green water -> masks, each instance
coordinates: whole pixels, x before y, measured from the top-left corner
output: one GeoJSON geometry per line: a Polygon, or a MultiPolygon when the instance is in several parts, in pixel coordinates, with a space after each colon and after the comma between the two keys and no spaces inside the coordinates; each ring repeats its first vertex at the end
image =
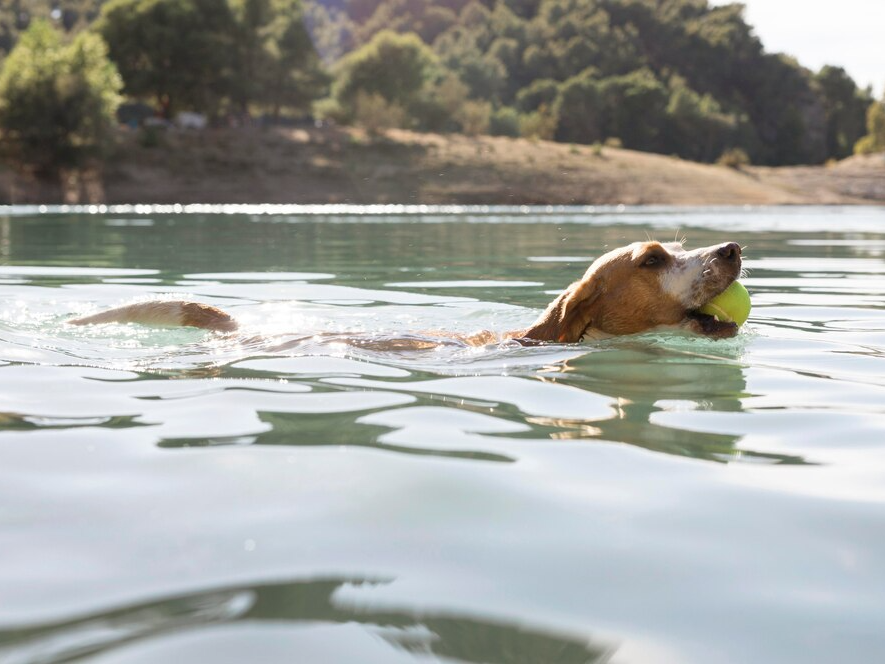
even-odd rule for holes
{"type": "Polygon", "coordinates": [[[0,663],[67,662],[699,662],[875,662],[885,655],[885,212],[879,208],[663,209],[412,209],[227,208],[187,210],[139,207],[105,210],[0,209],[0,663]],[[434,331],[518,330],[605,250],[651,236],[667,241],[684,234],[689,248],[727,241],[742,243],[754,310],[738,338],[719,342],[659,332],[589,344],[384,351],[331,342],[326,332],[382,338],[434,331]],[[226,308],[244,324],[237,336],[121,325],[71,328],[64,319],[158,294],[192,298],[226,308]]]}

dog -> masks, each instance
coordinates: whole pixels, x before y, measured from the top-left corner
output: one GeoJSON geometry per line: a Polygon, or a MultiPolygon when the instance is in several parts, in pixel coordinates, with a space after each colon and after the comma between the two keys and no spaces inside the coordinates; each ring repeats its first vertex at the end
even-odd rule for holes
{"type": "MultiPolygon", "coordinates": [[[[442,334],[456,337],[464,343],[476,346],[513,339],[526,344],[542,342],[573,343],[662,329],[678,329],[715,339],[734,337],[739,326],[696,311],[726,289],[742,273],[742,247],[733,242],[686,251],[680,242],[664,243],[649,241],[635,243],[608,252],[595,260],[580,279],[569,286],[554,300],[530,327],[501,334],[486,331],[468,336],[442,334]]],[[[141,302],[70,320],[69,324],[134,323],[163,326],[188,326],[229,333],[238,330],[238,322],[224,310],[203,303],[173,300],[141,302]]]]}

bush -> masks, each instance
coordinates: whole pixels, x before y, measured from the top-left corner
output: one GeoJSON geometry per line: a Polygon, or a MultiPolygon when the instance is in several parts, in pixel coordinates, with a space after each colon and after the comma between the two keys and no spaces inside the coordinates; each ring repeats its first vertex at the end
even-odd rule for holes
{"type": "Polygon", "coordinates": [[[493,135],[498,136],[518,137],[520,134],[520,117],[518,112],[512,107],[503,107],[493,112],[490,118],[489,132],[493,135]]]}
{"type": "Polygon", "coordinates": [[[744,166],[750,165],[751,161],[746,151],[738,147],[733,147],[725,150],[719,158],[716,163],[720,165],[735,169],[739,169],[744,166]]]}
{"type": "Polygon", "coordinates": [[[491,103],[483,101],[468,101],[461,106],[455,115],[455,119],[461,126],[461,132],[469,136],[477,136],[483,134],[487,134],[489,130],[491,113],[491,103]]]}
{"type": "Polygon", "coordinates": [[[312,113],[318,119],[342,124],[346,124],[349,119],[346,112],[336,99],[330,97],[315,101],[312,106],[312,113]]]}
{"type": "Polygon", "coordinates": [[[867,135],[857,141],[854,147],[854,154],[861,155],[873,154],[879,151],[875,138],[871,135],[867,135]]]}
{"type": "Polygon", "coordinates": [[[468,99],[469,89],[454,73],[448,73],[439,80],[431,84],[426,84],[415,100],[411,102],[408,108],[409,114],[416,123],[417,127],[423,130],[439,132],[455,131],[457,127],[456,115],[468,99]]]}
{"type": "Polygon", "coordinates": [[[378,135],[391,128],[403,127],[406,120],[406,112],[397,104],[388,102],[384,97],[377,93],[370,94],[365,92],[359,92],[354,102],[354,121],[356,125],[366,129],[371,135],[378,135]]]}
{"type": "Polygon", "coordinates": [[[516,96],[516,104],[520,111],[525,112],[531,112],[535,111],[543,105],[549,106],[553,104],[557,96],[559,88],[559,83],[551,79],[536,79],[529,85],[519,91],[516,96]]]}
{"type": "Polygon", "coordinates": [[[542,105],[537,111],[528,114],[524,114],[520,119],[520,136],[527,138],[531,138],[545,140],[552,140],[556,134],[557,124],[557,117],[551,113],[546,105],[542,105]]]}
{"type": "Polygon", "coordinates": [[[35,21],[23,35],[15,48],[6,59],[0,72],[0,128],[4,153],[20,168],[45,178],[57,178],[62,170],[82,167],[106,154],[112,144],[122,83],[116,69],[107,56],[107,49],[101,38],[91,33],[82,33],[69,45],[63,45],[60,36],[48,22],[35,21]]]}
{"type": "Polygon", "coordinates": [[[867,124],[868,134],[859,140],[855,145],[854,150],[856,154],[868,154],[885,151],[885,103],[874,102],[870,107],[867,113],[867,124]]]}
{"type": "MultiPolygon", "coordinates": [[[[233,75],[238,66],[237,49],[243,46],[235,36],[235,21],[228,0],[110,0],[102,5],[101,16],[94,26],[108,45],[110,54],[124,80],[126,94],[130,97],[163,100],[164,116],[169,120],[180,110],[193,110],[215,117],[221,109],[224,99],[232,93],[232,86],[242,83],[233,75]]],[[[247,87],[251,87],[260,77],[256,67],[247,87]]],[[[260,74],[265,75],[271,69],[267,66],[260,74]]]]}
{"type": "Polygon", "coordinates": [[[376,94],[401,108],[408,108],[422,90],[432,79],[437,66],[436,56],[426,44],[415,34],[400,35],[389,31],[377,33],[369,43],[345,56],[338,64],[338,74],[334,86],[333,95],[345,109],[350,108],[361,92],[371,95],[376,94]]]}

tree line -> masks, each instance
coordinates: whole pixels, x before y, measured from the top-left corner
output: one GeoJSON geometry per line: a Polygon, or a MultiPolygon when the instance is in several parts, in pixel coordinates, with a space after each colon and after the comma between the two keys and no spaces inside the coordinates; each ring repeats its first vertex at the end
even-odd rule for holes
{"type": "Polygon", "coordinates": [[[739,149],[754,163],[773,165],[815,163],[848,157],[868,130],[866,116],[873,103],[870,90],[860,89],[842,68],[828,66],[813,74],[789,56],[767,53],[744,18],[741,4],[713,7],[703,0],[362,0],[316,0],[310,14],[319,47],[329,59],[337,60],[332,109],[348,120],[358,115],[367,96],[356,97],[355,89],[377,93],[413,126],[432,130],[481,128],[492,133],[527,134],[566,142],[585,143],[615,141],[629,148],[672,154],[699,161],[713,161],[728,150],[739,149]],[[421,66],[425,79],[409,92],[391,87],[398,74],[392,69],[373,72],[373,83],[353,82],[394,52],[421,66]]]}
{"type": "Polygon", "coordinates": [[[168,118],[184,110],[201,112],[216,122],[228,116],[313,114],[377,131],[393,125],[431,131],[535,137],[574,143],[609,143],[709,162],[727,155],[760,164],[818,163],[860,152],[885,151],[885,108],[838,66],[811,72],[787,56],[767,53],[745,20],[740,4],[712,7],[704,0],[11,0],[0,7],[0,141],[6,158],[44,176],[100,158],[113,139],[115,109],[123,98],[146,101],[168,118]]]}

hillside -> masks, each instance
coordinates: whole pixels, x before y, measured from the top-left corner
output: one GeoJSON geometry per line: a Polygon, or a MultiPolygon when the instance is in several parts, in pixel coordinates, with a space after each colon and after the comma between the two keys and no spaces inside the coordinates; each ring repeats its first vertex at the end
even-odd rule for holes
{"type": "MultiPolygon", "coordinates": [[[[359,130],[338,128],[313,129],[227,130],[169,133],[162,147],[142,147],[131,132],[121,132],[119,148],[106,169],[103,188],[90,179],[78,194],[82,201],[116,203],[280,203],[527,204],[834,204],[885,203],[885,157],[850,158],[833,167],[748,168],[741,171],[684,161],[677,158],[606,147],[597,155],[592,147],[522,139],[430,134],[393,130],[383,139],[370,140],[359,130]]],[[[0,172],[0,203],[53,203],[62,200],[59,192],[24,182],[7,172],[0,172]]]]}

